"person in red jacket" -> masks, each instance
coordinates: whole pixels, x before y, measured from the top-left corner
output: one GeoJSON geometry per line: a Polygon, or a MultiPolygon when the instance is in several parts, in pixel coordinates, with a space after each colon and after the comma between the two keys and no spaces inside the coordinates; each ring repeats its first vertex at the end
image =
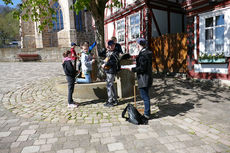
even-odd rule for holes
{"type": "Polygon", "coordinates": [[[71,58],[74,62],[74,67],[76,71],[76,67],[77,55],[75,49],[76,45],[77,46],[73,41],[71,44],[71,58]]]}

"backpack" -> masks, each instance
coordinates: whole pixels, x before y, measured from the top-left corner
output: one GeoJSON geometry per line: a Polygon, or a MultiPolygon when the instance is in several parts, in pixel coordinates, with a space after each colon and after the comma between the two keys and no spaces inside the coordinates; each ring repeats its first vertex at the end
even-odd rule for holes
{"type": "Polygon", "coordinates": [[[122,118],[127,118],[125,119],[131,123],[136,124],[134,125],[144,124],[148,124],[148,119],[147,119],[142,115],[138,112],[138,111],[132,104],[128,104],[124,110],[123,110],[122,114],[122,118]],[[126,117],[125,116],[127,110],[128,112],[128,118],[126,117]]]}

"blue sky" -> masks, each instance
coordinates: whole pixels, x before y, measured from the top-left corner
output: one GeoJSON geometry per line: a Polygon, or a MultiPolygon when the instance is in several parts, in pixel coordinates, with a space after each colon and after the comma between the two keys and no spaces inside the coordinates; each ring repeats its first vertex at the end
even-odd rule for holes
{"type": "MultiPolygon", "coordinates": [[[[12,7],[16,7],[18,3],[21,3],[21,0],[13,0],[11,1],[15,4],[13,5],[10,4],[7,6],[12,7]]],[[[4,5],[5,7],[5,2],[4,4],[3,0],[0,0],[0,5],[4,5]]]]}

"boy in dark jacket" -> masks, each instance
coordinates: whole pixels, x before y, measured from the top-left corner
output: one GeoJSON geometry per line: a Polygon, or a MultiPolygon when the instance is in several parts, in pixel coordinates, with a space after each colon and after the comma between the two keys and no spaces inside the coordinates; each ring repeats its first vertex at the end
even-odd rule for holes
{"type": "Polygon", "coordinates": [[[113,40],[109,40],[111,41],[108,41],[108,51],[106,56],[105,63],[102,65],[102,69],[103,67],[106,74],[107,89],[108,99],[108,100],[104,106],[108,107],[112,107],[118,103],[117,100],[117,94],[114,87],[114,82],[115,76],[117,73],[117,65],[119,60],[119,56],[117,52],[115,50],[115,44],[113,40]]]}
{"type": "Polygon", "coordinates": [[[153,78],[152,75],[152,52],[147,49],[146,46],[146,40],[142,38],[138,38],[140,39],[137,39],[137,48],[138,46],[139,53],[136,59],[136,67],[132,68],[132,72],[136,72],[137,74],[138,87],[139,89],[141,98],[144,100],[144,104],[145,108],[144,115],[148,120],[150,116],[150,104],[149,89],[152,85],[153,78]]]}
{"type": "Polygon", "coordinates": [[[63,53],[63,58],[64,56],[62,67],[63,65],[63,69],[65,73],[68,84],[68,107],[77,107],[77,103],[76,105],[73,100],[72,95],[74,91],[75,79],[77,73],[75,68],[72,62],[71,56],[71,52],[69,51],[67,51],[63,53]]]}

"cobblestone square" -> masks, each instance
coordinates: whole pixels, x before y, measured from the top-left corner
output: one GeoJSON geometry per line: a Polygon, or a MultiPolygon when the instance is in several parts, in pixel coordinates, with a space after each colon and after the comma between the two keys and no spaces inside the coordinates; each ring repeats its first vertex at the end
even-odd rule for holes
{"type": "MultiPolygon", "coordinates": [[[[179,153],[183,152],[188,153],[218,153],[230,152],[230,95],[229,87],[223,87],[218,84],[211,82],[202,82],[194,80],[187,80],[179,78],[154,78],[154,82],[150,92],[151,102],[151,118],[148,125],[134,125],[126,121],[121,117],[121,113],[128,103],[133,103],[133,98],[121,99],[119,105],[112,108],[103,107],[105,100],[98,100],[95,102],[91,100],[83,101],[77,98],[76,101],[83,102],[90,102],[73,109],[67,109],[67,97],[56,92],[55,87],[55,80],[64,76],[61,63],[52,62],[52,63],[31,62],[9,63],[0,63],[0,152],[9,153],[30,153],[34,152],[47,153],[117,153],[179,153]]],[[[143,104],[139,96],[137,98],[138,103],[143,104]]]]}

